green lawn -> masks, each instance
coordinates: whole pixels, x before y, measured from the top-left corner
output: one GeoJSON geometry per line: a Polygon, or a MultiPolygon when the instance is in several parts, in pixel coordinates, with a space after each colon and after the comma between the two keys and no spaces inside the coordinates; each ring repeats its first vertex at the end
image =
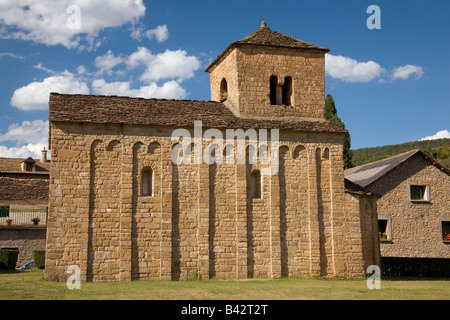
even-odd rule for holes
{"type": "Polygon", "coordinates": [[[440,279],[410,279],[402,278],[381,279],[381,290],[368,290],[365,278],[352,279],[283,278],[272,280],[256,280],[234,281],[229,280],[187,281],[170,282],[151,280],[146,281],[94,283],[81,283],[81,290],[69,290],[65,283],[51,282],[44,280],[44,271],[36,269],[21,271],[0,271],[0,300],[49,299],[53,300],[76,299],[90,300],[95,299],[112,299],[201,300],[211,299],[216,300],[222,299],[233,300],[272,300],[285,299],[306,300],[310,299],[319,300],[335,299],[358,300],[382,299],[409,300],[415,299],[426,300],[443,299],[448,300],[450,296],[450,280],[440,279]]]}

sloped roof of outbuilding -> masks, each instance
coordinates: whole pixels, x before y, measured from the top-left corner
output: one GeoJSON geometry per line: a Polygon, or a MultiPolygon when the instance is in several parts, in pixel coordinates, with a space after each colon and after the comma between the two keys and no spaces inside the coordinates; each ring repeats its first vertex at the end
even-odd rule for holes
{"type": "Polygon", "coordinates": [[[420,150],[419,149],[403,153],[399,155],[353,168],[345,170],[345,178],[365,188],[389,172],[415,155],[418,154],[422,156],[432,164],[448,175],[450,175],[450,170],[442,165],[435,159],[429,156],[420,150]]]}

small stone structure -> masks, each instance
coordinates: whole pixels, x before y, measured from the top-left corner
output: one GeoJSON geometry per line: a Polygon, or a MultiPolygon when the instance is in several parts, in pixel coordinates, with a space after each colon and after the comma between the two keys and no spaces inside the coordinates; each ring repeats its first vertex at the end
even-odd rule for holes
{"type": "Polygon", "coordinates": [[[368,265],[379,263],[375,197],[359,186],[351,185],[347,188],[343,168],[343,145],[344,131],[324,119],[325,79],[324,56],[328,50],[271,30],[264,24],[247,38],[232,43],[207,69],[211,76],[211,101],[194,101],[55,94],[50,94],[50,147],[52,154],[45,276],[47,280],[64,281],[68,276],[66,269],[72,264],[80,267],[82,281],[128,281],[136,279],[162,279],[166,280],[224,278],[228,279],[269,278],[284,276],[363,276],[368,265]],[[240,142],[244,144],[244,161],[237,162],[240,142]],[[206,162],[202,157],[205,153],[214,160],[231,160],[206,162]],[[185,138],[174,141],[174,132],[182,133],[185,138]],[[174,154],[190,161],[178,162],[172,158],[174,154]],[[232,139],[221,142],[231,131],[232,139]],[[250,161],[256,153],[258,161],[250,161]]]}

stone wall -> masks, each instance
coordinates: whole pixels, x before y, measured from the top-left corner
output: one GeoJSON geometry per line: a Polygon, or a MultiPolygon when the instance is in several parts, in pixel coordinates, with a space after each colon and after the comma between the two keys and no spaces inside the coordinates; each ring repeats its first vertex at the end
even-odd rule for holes
{"type": "Polygon", "coordinates": [[[449,199],[450,177],[419,154],[418,153],[367,187],[370,190],[383,196],[378,200],[378,215],[380,219],[385,219],[389,220],[390,238],[386,241],[381,241],[381,256],[386,257],[450,258],[450,244],[443,241],[442,236],[441,224],[443,220],[450,221],[450,203],[449,199]],[[410,200],[410,185],[425,185],[429,187],[430,201],[419,202],[410,200]]]}
{"type": "Polygon", "coordinates": [[[346,192],[346,206],[345,210],[350,214],[353,212],[360,212],[359,217],[353,216],[351,223],[351,227],[349,230],[354,236],[352,240],[348,244],[347,250],[355,254],[362,253],[361,257],[364,262],[364,269],[366,270],[371,265],[381,266],[379,241],[377,219],[377,203],[378,197],[361,194],[346,192]]]}
{"type": "Polygon", "coordinates": [[[0,249],[13,248],[17,248],[19,252],[17,267],[33,259],[33,250],[41,250],[45,249],[46,243],[46,227],[10,226],[0,226],[0,249]]]}
{"type": "MultiPolygon", "coordinates": [[[[64,281],[68,275],[65,271],[69,265],[80,265],[82,281],[126,281],[134,279],[155,279],[172,280],[196,278],[270,278],[282,276],[362,276],[370,257],[363,258],[363,227],[359,203],[349,210],[344,189],[342,154],[343,134],[288,132],[280,132],[280,166],[276,175],[262,175],[261,198],[250,198],[250,177],[254,170],[263,170],[268,165],[263,163],[247,164],[226,163],[216,164],[175,164],[170,157],[174,143],[170,138],[174,128],[141,126],[51,123],[52,161],[50,171],[50,194],[45,279],[64,281]],[[142,173],[144,169],[152,172],[151,195],[142,195],[142,173]]],[[[211,143],[204,140],[203,150],[211,143]]],[[[193,134],[192,128],[186,128],[193,134]]]]}

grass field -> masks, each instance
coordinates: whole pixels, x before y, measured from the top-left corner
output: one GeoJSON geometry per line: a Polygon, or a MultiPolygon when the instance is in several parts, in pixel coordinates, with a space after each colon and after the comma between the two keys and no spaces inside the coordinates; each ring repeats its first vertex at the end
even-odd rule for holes
{"type": "Polygon", "coordinates": [[[44,280],[44,271],[39,269],[18,271],[0,271],[0,300],[79,300],[117,300],[121,299],[132,300],[290,300],[370,300],[374,299],[379,300],[448,300],[450,296],[450,279],[417,279],[399,278],[381,279],[381,290],[371,290],[366,287],[366,278],[352,279],[283,278],[271,280],[247,280],[243,281],[217,280],[197,281],[193,280],[172,282],[151,280],[127,282],[82,283],[79,290],[69,290],[65,283],[51,282],[44,280]]]}

